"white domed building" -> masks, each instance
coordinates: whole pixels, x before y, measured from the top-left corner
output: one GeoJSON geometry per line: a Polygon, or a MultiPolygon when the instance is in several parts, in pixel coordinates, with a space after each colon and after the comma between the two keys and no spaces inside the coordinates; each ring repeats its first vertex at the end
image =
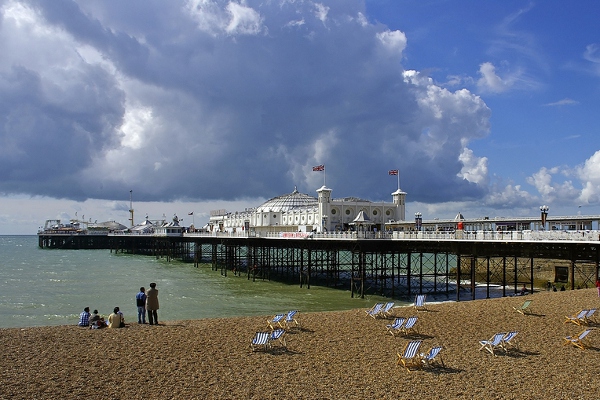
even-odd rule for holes
{"type": "Polygon", "coordinates": [[[399,189],[392,194],[392,202],[373,202],[352,197],[337,199],[331,197],[332,189],[323,186],[317,190],[318,198],[298,192],[296,188],[290,193],[272,198],[256,208],[235,212],[228,212],[224,210],[212,211],[209,222],[209,232],[227,232],[232,233],[248,231],[261,234],[271,232],[324,232],[345,231],[350,229],[371,230],[382,230],[385,223],[392,221],[405,221],[405,205],[406,193],[399,189]]]}

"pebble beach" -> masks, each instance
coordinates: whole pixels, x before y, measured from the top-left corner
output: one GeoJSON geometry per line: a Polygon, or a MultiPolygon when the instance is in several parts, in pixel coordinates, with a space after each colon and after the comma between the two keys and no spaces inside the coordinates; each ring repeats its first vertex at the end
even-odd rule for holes
{"type": "Polygon", "coordinates": [[[85,397],[91,399],[262,399],[279,397],[293,399],[541,399],[595,399],[600,397],[600,330],[591,322],[592,331],[588,336],[590,348],[583,350],[564,344],[566,336],[578,335],[585,327],[563,322],[579,310],[600,307],[596,288],[562,292],[543,292],[521,296],[460,302],[426,303],[427,311],[417,311],[412,307],[396,307],[389,319],[368,317],[363,309],[337,312],[297,313],[300,327],[289,329],[285,335],[287,348],[276,346],[269,351],[252,351],[249,345],[256,332],[267,330],[267,320],[274,315],[181,321],[161,321],[159,326],[140,325],[129,320],[126,328],[93,330],[70,326],[1,329],[0,399],[64,399],[85,397]],[[409,340],[423,340],[422,352],[437,344],[444,347],[440,353],[445,366],[408,371],[397,363],[398,355],[409,340]],[[479,340],[490,339],[496,332],[517,331],[518,350],[493,355],[479,348],[479,340]],[[417,332],[408,337],[391,335],[385,328],[396,317],[407,317],[418,315],[417,332]],[[526,300],[531,300],[531,315],[523,315],[515,311],[526,300]]]}

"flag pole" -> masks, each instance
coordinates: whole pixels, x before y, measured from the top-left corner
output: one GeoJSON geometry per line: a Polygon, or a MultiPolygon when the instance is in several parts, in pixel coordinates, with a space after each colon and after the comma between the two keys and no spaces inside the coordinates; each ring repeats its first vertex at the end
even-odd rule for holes
{"type": "Polygon", "coordinates": [[[399,172],[400,170],[398,169],[397,179],[398,185],[398,192],[400,189],[400,172],[399,172]]]}
{"type": "Polygon", "coordinates": [[[326,186],[326,170],[324,165],[323,172],[324,179],[323,184],[323,186],[326,186]]]}

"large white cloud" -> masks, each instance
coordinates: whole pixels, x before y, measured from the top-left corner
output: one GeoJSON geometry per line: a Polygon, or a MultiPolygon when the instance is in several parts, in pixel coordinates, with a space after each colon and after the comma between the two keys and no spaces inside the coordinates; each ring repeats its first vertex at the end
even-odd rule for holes
{"type": "Polygon", "coordinates": [[[474,154],[468,144],[489,134],[490,111],[481,98],[465,89],[450,92],[419,72],[403,68],[403,53],[409,42],[403,32],[368,22],[363,1],[239,1],[193,0],[177,2],[12,1],[3,2],[0,29],[0,45],[10,50],[0,59],[0,116],[9,123],[0,128],[1,153],[0,192],[62,197],[116,199],[133,189],[138,200],[159,201],[178,199],[233,199],[245,196],[271,196],[291,191],[296,184],[300,190],[312,193],[321,183],[322,175],[312,172],[311,165],[326,164],[327,183],[337,196],[353,195],[375,199],[388,199],[396,184],[387,177],[387,169],[400,168],[402,184],[411,188],[411,199],[434,202],[481,198],[487,191],[487,158],[474,154]]]}

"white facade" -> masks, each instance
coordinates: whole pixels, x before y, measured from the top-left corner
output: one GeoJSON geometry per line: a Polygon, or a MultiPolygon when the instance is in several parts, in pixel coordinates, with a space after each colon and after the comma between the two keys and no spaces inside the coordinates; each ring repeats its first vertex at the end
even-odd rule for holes
{"type": "Polygon", "coordinates": [[[334,200],[331,196],[332,190],[324,186],[317,190],[318,198],[300,193],[296,189],[291,193],[273,198],[256,208],[244,210],[240,212],[212,211],[209,223],[209,232],[241,232],[247,230],[259,233],[274,232],[322,232],[345,231],[351,229],[369,230],[382,229],[385,223],[392,221],[403,221],[405,217],[405,203],[406,193],[399,189],[392,194],[392,202],[373,202],[352,197],[334,200]],[[364,220],[354,222],[360,213],[364,220]]]}

